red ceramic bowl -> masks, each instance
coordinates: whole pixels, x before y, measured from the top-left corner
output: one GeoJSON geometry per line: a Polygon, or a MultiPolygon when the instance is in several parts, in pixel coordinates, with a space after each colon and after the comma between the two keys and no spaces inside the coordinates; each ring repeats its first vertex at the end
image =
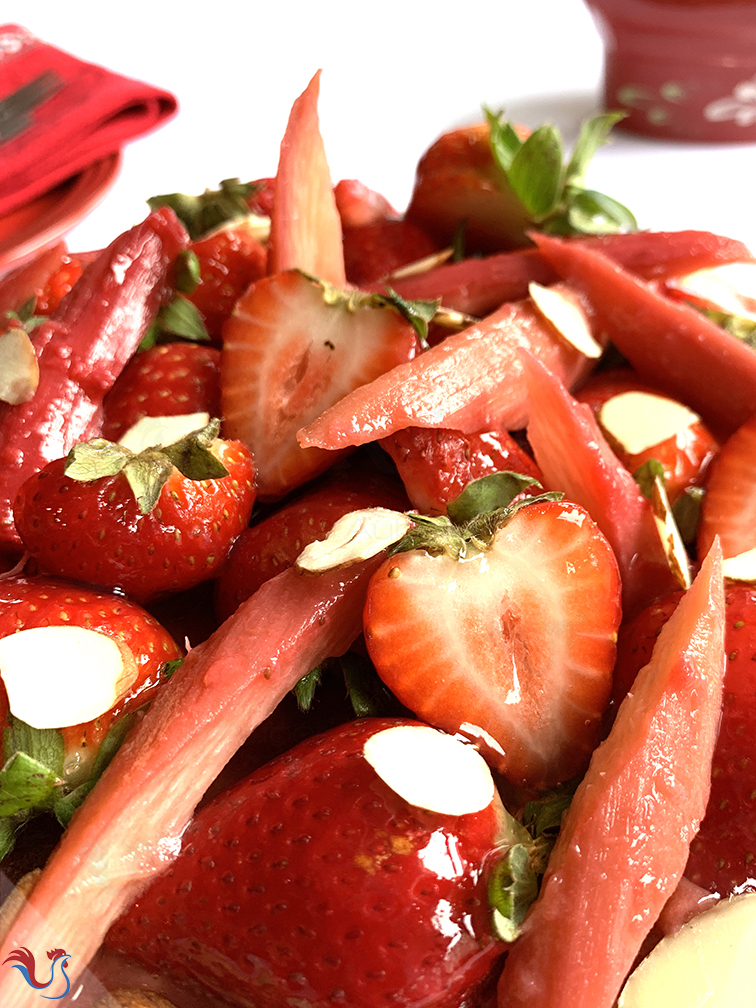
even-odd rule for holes
{"type": "Polygon", "coordinates": [[[632,131],[660,138],[710,142],[756,142],[756,0],[587,0],[604,38],[606,53],[604,89],[606,108],[623,110],[628,114],[621,126],[632,131]]]}

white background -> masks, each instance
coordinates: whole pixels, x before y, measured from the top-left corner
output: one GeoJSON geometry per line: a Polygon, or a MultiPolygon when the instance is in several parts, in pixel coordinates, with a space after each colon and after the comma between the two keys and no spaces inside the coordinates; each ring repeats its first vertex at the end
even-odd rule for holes
{"type": "MultiPolygon", "coordinates": [[[[289,107],[316,69],[322,68],[321,124],[334,180],[355,177],[384,192],[399,210],[408,202],[416,162],[424,149],[448,126],[477,118],[481,103],[506,110],[532,127],[549,118],[571,134],[578,120],[595,109],[599,100],[603,45],[583,0],[383,0],[368,5],[357,0],[251,0],[247,2],[108,0],[5,0],[0,11],[4,22],[22,24],[43,39],[78,56],[172,91],[180,101],[179,116],[158,131],[127,146],[120,178],[102,202],[68,237],[72,250],[100,247],[144,215],[146,196],[169,191],[199,192],[227,177],[254,178],[274,174],[289,107]]],[[[756,145],[713,146],[665,143],[618,133],[612,145],[599,152],[588,182],[632,207],[644,228],[705,228],[739,237],[756,249],[756,209],[753,196],[756,173],[756,145]]]]}

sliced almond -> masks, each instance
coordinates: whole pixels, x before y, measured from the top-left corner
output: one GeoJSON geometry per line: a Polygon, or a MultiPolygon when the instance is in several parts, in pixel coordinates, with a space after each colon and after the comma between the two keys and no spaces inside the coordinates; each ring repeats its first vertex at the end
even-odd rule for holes
{"type": "Polygon", "coordinates": [[[461,815],[479,812],[490,804],[496,792],[491,772],[483,758],[473,746],[428,726],[420,725],[398,725],[378,732],[370,737],[363,747],[363,756],[382,780],[398,794],[412,805],[442,814],[461,815]]]}
{"type": "Polygon", "coordinates": [[[111,637],[96,631],[76,626],[46,626],[23,630],[0,639],[0,674],[7,692],[10,710],[15,717],[38,729],[59,728],[85,723],[106,713],[128,690],[137,678],[137,665],[129,649],[111,637]]]}
{"type": "Polygon", "coordinates": [[[599,412],[598,419],[601,426],[611,439],[619,445],[621,449],[632,455],[637,455],[684,432],[700,419],[698,415],[676,400],[646,392],[628,391],[612,397],[604,403],[599,412]]]}
{"type": "Polygon", "coordinates": [[[669,566],[681,587],[686,590],[690,587],[692,582],[689,559],[670,506],[668,496],[662,480],[657,477],[654,481],[652,488],[651,503],[656,526],[669,566]]]}
{"type": "Polygon", "coordinates": [[[350,512],[335,523],[325,540],[317,541],[306,546],[297,559],[296,566],[301,570],[315,574],[347,566],[371,558],[400,540],[413,524],[405,514],[383,508],[371,508],[350,512]]]}
{"type": "Polygon", "coordinates": [[[618,1008],[719,1008],[743,1008],[754,1003],[754,983],[756,979],[756,893],[749,893],[720,901],[716,906],[700,914],[674,934],[663,938],[630,976],[619,999],[618,1008]]]}
{"type": "Polygon", "coordinates": [[[756,321],[756,264],[735,263],[713,269],[702,269],[667,282],[670,288],[685,297],[698,303],[707,308],[756,321]]]}
{"type": "Polygon", "coordinates": [[[39,367],[34,348],[28,335],[23,328],[13,327],[0,334],[0,400],[12,405],[16,405],[32,400],[39,383],[39,367]]]}
{"type": "Polygon", "coordinates": [[[400,267],[395,270],[386,276],[385,280],[392,280],[403,279],[423,274],[447,262],[452,256],[454,252],[453,248],[447,248],[400,267]]]}
{"type": "Polygon", "coordinates": [[[593,337],[587,317],[578,304],[566,296],[557,287],[546,287],[532,281],[529,285],[529,295],[538,310],[556,329],[567,342],[588,358],[597,359],[602,356],[603,348],[593,337]]]}
{"type": "Polygon", "coordinates": [[[159,445],[165,446],[173,444],[191,432],[204,428],[210,421],[210,415],[204,411],[196,413],[171,416],[143,417],[138,421],[119,439],[119,443],[137,454],[147,448],[159,445]]]}
{"type": "Polygon", "coordinates": [[[746,582],[756,582],[756,547],[732,557],[725,558],[723,561],[723,576],[732,580],[746,582]]]}

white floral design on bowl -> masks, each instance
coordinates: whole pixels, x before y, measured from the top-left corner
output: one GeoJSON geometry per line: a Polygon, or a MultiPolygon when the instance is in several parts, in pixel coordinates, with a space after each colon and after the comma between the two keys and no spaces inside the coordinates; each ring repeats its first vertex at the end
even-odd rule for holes
{"type": "Polygon", "coordinates": [[[749,80],[740,82],[734,86],[731,95],[712,101],[704,107],[704,117],[711,122],[733,121],[736,125],[744,127],[750,126],[756,123],[756,75],[749,80]]]}

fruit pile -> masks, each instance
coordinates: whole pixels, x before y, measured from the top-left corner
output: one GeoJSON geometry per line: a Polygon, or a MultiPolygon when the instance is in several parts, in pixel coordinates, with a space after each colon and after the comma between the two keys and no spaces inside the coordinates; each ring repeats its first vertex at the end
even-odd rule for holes
{"type": "MultiPolygon", "coordinates": [[[[71,980],[89,967],[109,987],[124,973],[177,1005],[443,1008],[612,1008],[638,960],[688,972],[673,931],[712,902],[738,897],[756,915],[756,706],[756,305],[726,278],[728,265],[756,262],[741,242],[702,232],[640,233],[626,208],[584,185],[586,165],[618,117],[606,114],[586,123],[568,160],[552,126],[530,132],[489,111],[485,123],[446,134],[423,156],[406,214],[354,180],[332,185],[317,125],[318,75],[292,107],[275,179],[225,181],[216,193],[154,196],[148,217],[97,255],[73,256],[60,244],[0,281],[0,559],[0,707],[5,762],[0,773],[0,852],[14,877],[43,861],[34,830],[54,817],[62,835],[6,930],[0,960],[65,948],[71,980]]],[[[20,981],[8,983],[7,1008],[39,995],[20,981]]],[[[652,1003],[634,973],[620,1004],[652,1003]]]]}

